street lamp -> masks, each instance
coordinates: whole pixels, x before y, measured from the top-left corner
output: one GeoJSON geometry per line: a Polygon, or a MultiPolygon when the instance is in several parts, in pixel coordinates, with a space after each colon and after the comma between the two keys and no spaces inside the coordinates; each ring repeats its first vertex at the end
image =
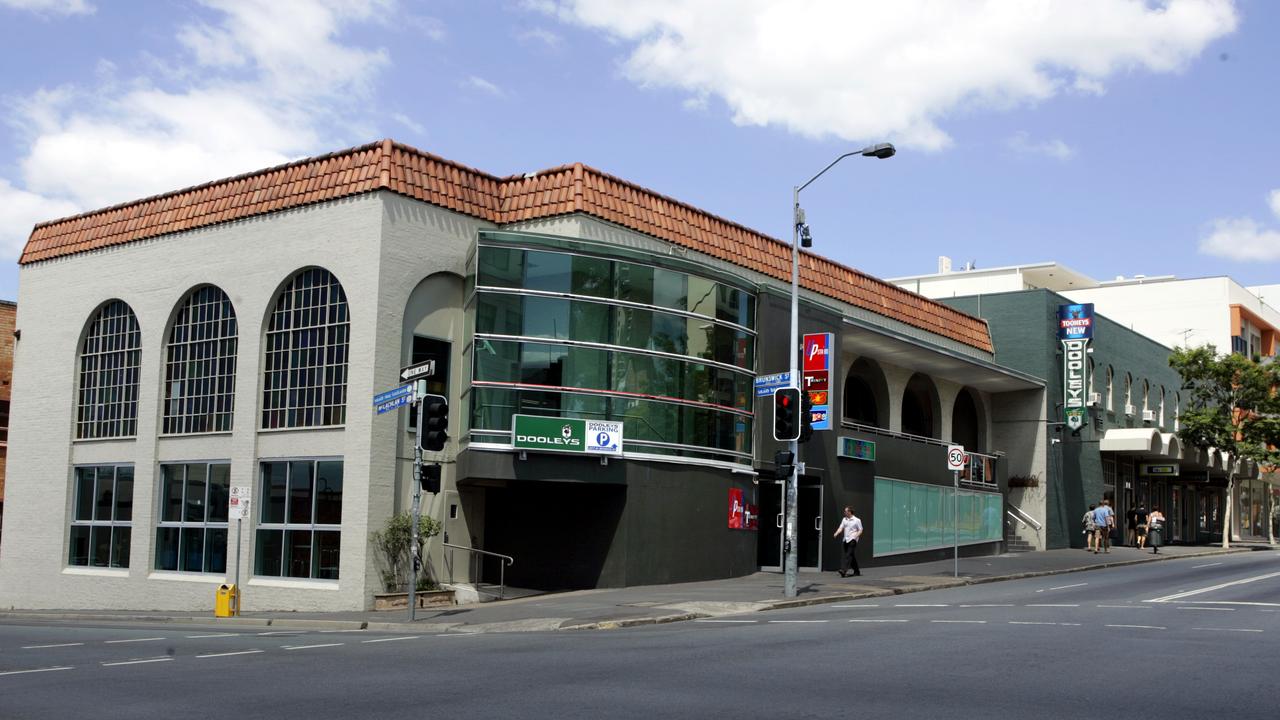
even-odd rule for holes
{"type": "MultiPolygon", "coordinates": [[[[889,143],[879,143],[839,156],[808,181],[793,188],[793,222],[789,372],[790,386],[804,391],[800,384],[798,367],[799,345],[798,297],[799,249],[801,241],[808,248],[813,242],[799,202],[799,193],[842,160],[853,155],[886,159],[897,153],[895,147],[889,143]]],[[[787,598],[797,596],[798,551],[797,544],[797,506],[799,463],[795,463],[787,481],[785,502],[786,514],[784,553],[784,593],[787,598]]],[[[798,441],[792,440],[787,444],[793,457],[798,459],[798,441]]]]}

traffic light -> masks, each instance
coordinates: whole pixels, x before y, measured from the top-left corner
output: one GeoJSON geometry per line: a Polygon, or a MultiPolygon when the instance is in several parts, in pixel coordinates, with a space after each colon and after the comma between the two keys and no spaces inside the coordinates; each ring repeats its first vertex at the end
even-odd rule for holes
{"type": "Polygon", "coordinates": [[[421,466],[420,480],[423,491],[439,495],[441,488],[442,467],[438,464],[432,464],[421,466]]]}
{"type": "Polygon", "coordinates": [[[422,449],[432,451],[443,451],[448,436],[447,432],[448,420],[448,404],[446,399],[440,395],[429,394],[424,396],[420,404],[420,416],[419,421],[424,423],[422,430],[422,449]]]}
{"type": "Polygon", "coordinates": [[[785,480],[791,477],[794,473],[795,468],[794,463],[795,454],[790,451],[778,451],[775,456],[775,478],[781,480],[785,480]]]}
{"type": "Polygon", "coordinates": [[[795,388],[780,388],[774,392],[774,420],[773,437],[779,441],[793,441],[799,437],[800,429],[798,414],[800,407],[800,391],[795,388]]]}
{"type": "Polygon", "coordinates": [[[812,437],[814,430],[812,426],[812,410],[813,404],[808,392],[803,392],[801,395],[800,429],[798,442],[803,443],[808,442],[812,437]]]}

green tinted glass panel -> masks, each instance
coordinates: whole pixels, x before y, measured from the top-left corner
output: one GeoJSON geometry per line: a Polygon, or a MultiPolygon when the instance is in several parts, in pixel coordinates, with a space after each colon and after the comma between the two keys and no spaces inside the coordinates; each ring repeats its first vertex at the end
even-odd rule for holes
{"type": "Polygon", "coordinates": [[[892,511],[892,482],[882,478],[876,478],[874,484],[874,523],[872,535],[873,545],[873,553],[877,555],[886,554],[892,551],[893,516],[892,511]]]}
{"type": "Polygon", "coordinates": [[[522,284],[524,251],[517,249],[483,247],[479,249],[477,265],[478,284],[483,286],[506,287],[518,288],[522,284]]]}

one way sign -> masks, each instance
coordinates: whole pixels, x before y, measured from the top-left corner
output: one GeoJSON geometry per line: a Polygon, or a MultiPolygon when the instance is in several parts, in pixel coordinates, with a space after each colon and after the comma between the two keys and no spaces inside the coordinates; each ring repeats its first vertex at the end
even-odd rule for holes
{"type": "Polygon", "coordinates": [[[419,363],[401,369],[400,379],[407,381],[435,375],[435,359],[429,359],[419,363]]]}

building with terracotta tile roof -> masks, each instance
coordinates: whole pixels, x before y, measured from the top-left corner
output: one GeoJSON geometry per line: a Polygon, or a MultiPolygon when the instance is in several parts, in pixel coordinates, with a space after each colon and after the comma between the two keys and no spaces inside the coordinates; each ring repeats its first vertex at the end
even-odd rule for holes
{"type": "MultiPolygon", "coordinates": [[[[444,530],[427,544],[427,570],[440,582],[483,584],[463,555],[447,563],[444,543],[513,556],[507,582],[527,588],[558,589],[689,581],[744,574],[781,564],[780,485],[772,479],[770,375],[786,368],[790,245],[581,164],[501,178],[387,140],[37,225],[21,257],[21,338],[16,353],[9,497],[13,514],[0,551],[0,603],[23,607],[207,608],[216,585],[239,580],[246,609],[332,610],[370,607],[374,593],[401,582],[369,540],[413,495],[414,412],[399,409],[395,389],[401,367],[431,361],[428,390],[449,400],[448,440],[426,460],[442,465],[442,485],[422,507],[444,530]],[[250,507],[240,528],[228,514],[230,497],[250,507]]],[[[996,365],[986,322],[807,252],[801,260],[801,326],[830,361],[826,374],[806,374],[819,432],[804,447],[799,511],[814,515],[796,550],[802,567],[834,569],[839,549],[820,529],[844,505],[890,507],[896,492],[909,499],[899,513],[869,517],[865,564],[933,559],[945,552],[936,512],[953,479],[943,465],[948,441],[974,450],[963,493],[968,552],[1003,550],[1003,478],[1038,450],[999,415],[1044,416],[1043,381],[996,365]]]]}

